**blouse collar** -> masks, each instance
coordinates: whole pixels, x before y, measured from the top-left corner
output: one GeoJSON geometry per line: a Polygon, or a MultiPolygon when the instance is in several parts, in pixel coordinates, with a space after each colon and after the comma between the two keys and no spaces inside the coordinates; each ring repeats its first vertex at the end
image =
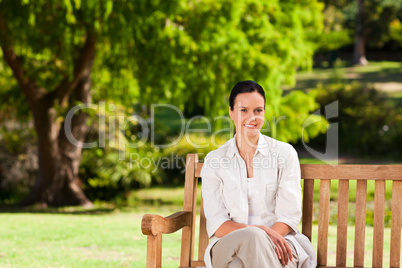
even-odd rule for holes
{"type": "MultiPolygon", "coordinates": [[[[262,155],[267,156],[269,155],[269,147],[268,143],[265,138],[261,133],[259,133],[258,144],[257,143],[256,155],[259,151],[262,155]]],[[[226,156],[230,158],[232,158],[235,154],[239,154],[240,155],[237,147],[235,137],[236,139],[236,133],[233,138],[228,141],[227,148],[226,156]]]]}

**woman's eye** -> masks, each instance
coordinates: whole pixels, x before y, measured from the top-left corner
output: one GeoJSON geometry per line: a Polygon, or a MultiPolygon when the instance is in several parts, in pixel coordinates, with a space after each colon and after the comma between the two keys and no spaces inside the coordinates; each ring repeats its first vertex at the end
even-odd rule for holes
{"type": "Polygon", "coordinates": [[[245,112],[247,110],[245,109],[241,109],[241,112],[245,112]]]}
{"type": "Polygon", "coordinates": [[[260,109],[255,110],[258,112],[262,112],[264,110],[260,109]]]}

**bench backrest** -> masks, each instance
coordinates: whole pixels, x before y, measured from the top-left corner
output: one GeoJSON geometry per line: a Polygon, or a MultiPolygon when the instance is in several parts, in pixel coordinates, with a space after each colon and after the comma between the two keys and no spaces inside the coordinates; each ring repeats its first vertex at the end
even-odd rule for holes
{"type": "MultiPolygon", "coordinates": [[[[312,242],[316,249],[318,266],[327,266],[328,248],[328,237],[330,210],[331,181],[338,180],[337,232],[336,267],[346,267],[347,252],[349,189],[349,181],[356,180],[356,202],[354,240],[354,267],[364,267],[365,246],[366,232],[365,234],[366,218],[367,183],[370,179],[375,182],[374,203],[374,208],[372,262],[373,267],[383,267],[384,223],[386,198],[385,193],[385,187],[386,181],[392,181],[390,259],[390,267],[400,267],[401,245],[402,199],[402,165],[341,165],[333,166],[321,164],[301,164],[301,175],[303,183],[303,205],[302,232],[312,241],[313,225],[314,183],[319,181],[318,237],[316,243],[312,242]]],[[[194,267],[205,266],[203,259],[204,253],[209,241],[206,229],[206,221],[203,210],[202,199],[200,207],[197,211],[197,193],[197,186],[200,173],[203,164],[198,162],[198,154],[188,154],[186,160],[185,187],[183,210],[192,212],[192,226],[183,228],[180,266],[185,267],[194,267]],[[198,256],[195,260],[196,222],[198,212],[200,216],[198,240],[198,256]]]]}

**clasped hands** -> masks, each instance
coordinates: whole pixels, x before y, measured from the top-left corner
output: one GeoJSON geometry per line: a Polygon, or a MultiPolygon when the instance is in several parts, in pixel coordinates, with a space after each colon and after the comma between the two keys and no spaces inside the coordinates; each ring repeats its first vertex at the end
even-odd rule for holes
{"type": "Polygon", "coordinates": [[[271,228],[267,226],[263,225],[246,225],[250,227],[254,226],[259,228],[265,231],[268,235],[272,241],[275,247],[275,251],[280,261],[283,265],[287,265],[290,259],[291,262],[293,258],[292,250],[285,238],[280,234],[271,228]]]}

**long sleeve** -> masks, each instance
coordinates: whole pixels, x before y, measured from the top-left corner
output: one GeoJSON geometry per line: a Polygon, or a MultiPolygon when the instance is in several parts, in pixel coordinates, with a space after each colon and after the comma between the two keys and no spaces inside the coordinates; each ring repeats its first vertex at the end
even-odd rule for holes
{"type": "Polygon", "coordinates": [[[204,161],[203,167],[201,171],[202,183],[202,191],[204,210],[205,215],[207,224],[207,232],[210,239],[213,236],[218,228],[226,221],[230,220],[229,212],[225,206],[223,201],[222,192],[222,182],[220,178],[215,174],[217,170],[212,167],[211,158],[207,155],[204,161]]]}
{"type": "Polygon", "coordinates": [[[283,161],[278,167],[279,186],[278,189],[275,213],[278,219],[277,221],[285,223],[291,227],[295,233],[298,233],[297,228],[301,218],[302,213],[301,209],[302,203],[302,197],[300,181],[301,179],[300,166],[297,153],[291,145],[287,144],[288,145],[281,150],[280,157],[283,161]]]}

